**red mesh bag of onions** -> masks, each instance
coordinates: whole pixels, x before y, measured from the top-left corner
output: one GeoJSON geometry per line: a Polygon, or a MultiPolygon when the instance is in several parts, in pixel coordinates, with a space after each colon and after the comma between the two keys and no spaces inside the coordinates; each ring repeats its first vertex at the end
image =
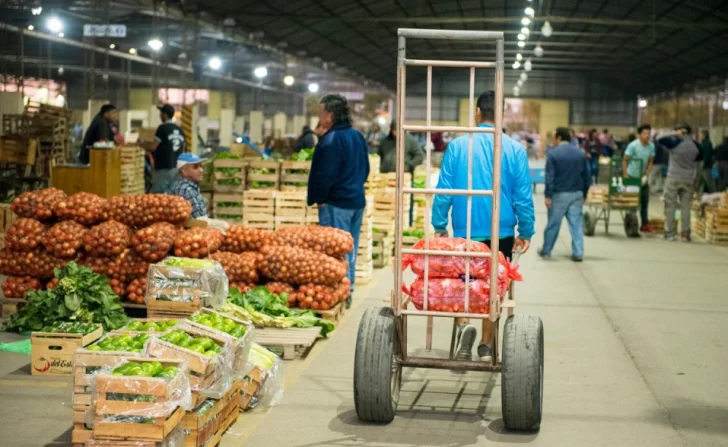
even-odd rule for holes
{"type": "Polygon", "coordinates": [[[237,225],[230,225],[227,230],[224,239],[221,250],[226,252],[239,253],[250,251],[258,251],[262,246],[266,245],[266,242],[272,233],[268,231],[237,225]]]}
{"type": "Polygon", "coordinates": [[[72,220],[86,226],[92,226],[102,221],[104,212],[107,202],[107,200],[97,195],[85,192],[79,192],[55,203],[53,209],[56,216],[62,220],[72,220]]]}
{"type": "Polygon", "coordinates": [[[200,258],[206,257],[218,251],[224,239],[223,235],[220,231],[209,228],[194,228],[179,233],[175,239],[174,244],[174,254],[179,257],[200,258]]]}
{"type": "Polygon", "coordinates": [[[165,258],[174,245],[175,238],[182,230],[178,227],[172,224],[165,222],[159,222],[138,230],[134,235],[131,242],[133,248],[143,259],[149,262],[157,262],[165,258]]]}
{"type": "Polygon", "coordinates": [[[260,272],[267,278],[292,284],[308,284],[337,285],[346,274],[346,270],[340,261],[318,252],[295,247],[279,246],[266,246],[261,249],[264,258],[259,265],[260,272]]]}
{"type": "Polygon", "coordinates": [[[5,297],[19,298],[23,298],[28,291],[41,289],[42,285],[41,281],[35,278],[28,276],[8,276],[2,285],[2,290],[5,297]]]}
{"type": "Polygon", "coordinates": [[[24,253],[13,252],[6,249],[0,250],[0,274],[11,276],[31,276],[29,277],[44,279],[53,277],[55,268],[62,268],[68,260],[55,257],[44,250],[38,249],[30,252],[24,253]]]}
{"type": "Polygon", "coordinates": [[[42,240],[44,246],[48,252],[58,257],[65,258],[70,258],[75,255],[84,242],[84,238],[89,229],[74,221],[63,221],[52,226],[45,234],[42,240]]]}
{"type": "Polygon", "coordinates": [[[254,284],[258,282],[257,266],[264,256],[257,252],[236,253],[224,252],[218,252],[210,255],[210,259],[214,260],[220,263],[225,271],[230,282],[237,283],[250,283],[254,284]]]}
{"type": "Polygon", "coordinates": [[[20,218],[7,231],[5,239],[5,246],[10,250],[22,252],[28,252],[34,250],[40,246],[47,228],[37,220],[26,218],[20,218]]]}
{"type": "Polygon", "coordinates": [[[298,247],[322,253],[335,258],[341,258],[353,250],[353,238],[348,232],[330,227],[310,226],[305,227],[293,227],[276,230],[270,237],[268,241],[270,245],[298,247]]]}
{"type": "Polygon", "coordinates": [[[113,220],[98,225],[92,228],[84,237],[84,248],[87,253],[93,257],[114,257],[120,255],[126,248],[129,244],[131,239],[131,232],[128,226],[113,220]]]}
{"type": "Polygon", "coordinates": [[[64,192],[55,188],[48,188],[40,190],[24,192],[14,199],[11,205],[12,211],[20,217],[33,218],[42,221],[49,220],[54,217],[54,205],[68,196],[64,192]]]}
{"type": "Polygon", "coordinates": [[[104,211],[104,218],[112,219],[134,228],[141,228],[159,222],[168,222],[174,224],[183,224],[191,215],[191,204],[185,199],[179,196],[163,194],[145,194],[143,195],[123,195],[110,198],[104,211]]]}

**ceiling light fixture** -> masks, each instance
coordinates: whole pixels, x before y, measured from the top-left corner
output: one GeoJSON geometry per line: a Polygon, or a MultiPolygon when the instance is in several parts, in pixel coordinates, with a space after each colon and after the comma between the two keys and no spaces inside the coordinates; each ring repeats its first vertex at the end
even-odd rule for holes
{"type": "Polygon", "coordinates": [[[527,27],[522,27],[521,29],[521,33],[526,34],[524,35],[529,35],[530,33],[530,29],[527,27]]]}
{"type": "Polygon", "coordinates": [[[512,66],[514,68],[512,69],[516,69],[520,68],[520,63],[519,61],[515,61],[512,66]]]}
{"type": "Polygon", "coordinates": [[[109,45],[110,50],[111,49],[115,49],[116,45],[112,43],[109,45]]]}
{"type": "Polygon", "coordinates": [[[539,43],[534,49],[534,54],[538,57],[544,56],[543,55],[544,51],[542,47],[541,47],[539,43]]]}
{"type": "Polygon", "coordinates": [[[36,7],[30,9],[33,16],[37,16],[41,14],[43,9],[41,6],[36,7]]]}
{"type": "Polygon", "coordinates": [[[518,47],[523,48],[525,47],[525,42],[523,41],[518,41],[518,47]]]}
{"type": "Polygon", "coordinates": [[[647,107],[648,103],[647,99],[640,99],[638,102],[638,106],[641,108],[643,108],[647,107]]]}
{"type": "Polygon", "coordinates": [[[34,29],[34,25],[30,24],[31,25],[28,25],[27,29],[33,31],[34,29]]]}
{"type": "Polygon", "coordinates": [[[295,80],[295,78],[291,75],[286,75],[283,79],[283,83],[287,86],[291,86],[294,84],[295,80]]]}
{"type": "Polygon", "coordinates": [[[519,33],[517,37],[519,41],[522,41],[526,39],[526,35],[522,33],[519,33]]]}
{"type": "Polygon", "coordinates": [[[516,58],[517,61],[521,61],[523,58],[522,54],[521,53],[517,53],[516,58]]]}
{"type": "Polygon", "coordinates": [[[63,38],[65,34],[62,32],[61,32],[57,35],[62,38],[63,38]]]}
{"type": "Polygon", "coordinates": [[[521,73],[520,78],[520,80],[524,82],[528,79],[528,75],[525,73],[521,73]]]}
{"type": "Polygon", "coordinates": [[[521,24],[525,26],[528,26],[531,22],[530,18],[526,17],[525,17],[521,19],[521,24]]]}
{"type": "Polygon", "coordinates": [[[553,29],[549,21],[546,21],[542,27],[541,32],[543,36],[548,38],[552,35],[553,29]]]}
{"type": "Polygon", "coordinates": [[[524,11],[525,15],[529,17],[533,18],[535,14],[535,10],[531,7],[526,7],[524,11]]]}
{"type": "Polygon", "coordinates": [[[266,77],[268,73],[267,69],[264,65],[259,67],[255,68],[254,73],[255,77],[261,79],[266,77]]]}
{"type": "Polygon", "coordinates": [[[532,64],[530,59],[527,59],[524,64],[524,70],[528,72],[532,70],[532,64]]]}
{"type": "Polygon", "coordinates": [[[211,69],[215,70],[219,70],[222,66],[222,62],[220,58],[216,56],[214,56],[208,61],[208,65],[211,69]]]}
{"type": "Polygon", "coordinates": [[[148,45],[152,50],[157,51],[161,50],[163,46],[163,42],[157,38],[154,38],[148,41],[148,45]]]}
{"type": "Polygon", "coordinates": [[[316,83],[310,83],[308,87],[309,92],[313,93],[317,93],[319,90],[319,85],[316,83]]]}
{"type": "Polygon", "coordinates": [[[58,33],[62,31],[63,29],[63,24],[59,18],[55,16],[53,16],[48,19],[47,24],[47,28],[53,33],[58,33]]]}
{"type": "Polygon", "coordinates": [[[137,50],[134,48],[130,48],[128,51],[129,53],[133,55],[137,54],[137,50]]]}

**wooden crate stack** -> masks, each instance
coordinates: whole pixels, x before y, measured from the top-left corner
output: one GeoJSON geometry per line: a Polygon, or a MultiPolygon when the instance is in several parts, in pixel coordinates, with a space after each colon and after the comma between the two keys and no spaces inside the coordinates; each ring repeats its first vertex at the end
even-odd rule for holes
{"type": "Polygon", "coordinates": [[[248,189],[259,189],[278,190],[280,189],[281,169],[281,163],[276,161],[264,160],[252,160],[249,162],[246,183],[248,189]]]}
{"type": "Polygon", "coordinates": [[[318,206],[315,204],[307,208],[305,221],[306,225],[319,225],[318,206]]]}
{"type": "Polygon", "coordinates": [[[246,185],[246,181],[247,169],[249,162],[245,160],[235,159],[217,159],[213,161],[213,167],[212,184],[214,193],[229,194],[234,194],[240,196],[245,189],[246,185]]]}
{"type": "Polygon", "coordinates": [[[136,145],[120,146],[120,158],[121,164],[120,168],[121,188],[121,194],[144,194],[145,190],[144,172],[145,166],[145,153],[144,149],[136,145]]]}
{"type": "Polygon", "coordinates": [[[309,176],[311,165],[311,161],[281,161],[280,188],[283,191],[303,191],[307,189],[309,176]]]}
{"type": "Polygon", "coordinates": [[[10,227],[14,224],[17,219],[17,217],[11,209],[10,204],[0,204],[0,244],[4,246],[5,234],[10,227]]]}
{"type": "Polygon", "coordinates": [[[301,226],[306,225],[307,201],[307,196],[306,192],[290,191],[281,191],[276,194],[275,203],[275,229],[290,227],[301,226]]]}
{"type": "Polygon", "coordinates": [[[725,202],[726,196],[725,194],[720,207],[712,208],[708,207],[705,211],[705,238],[708,243],[716,245],[728,245],[728,204],[725,202]]]}
{"type": "Polygon", "coordinates": [[[201,446],[217,446],[223,434],[236,420],[240,412],[242,399],[241,394],[241,381],[236,381],[227,393],[221,399],[207,399],[191,411],[185,413],[181,423],[185,431],[184,440],[184,446],[196,447],[201,446]]]}
{"type": "Polygon", "coordinates": [[[251,190],[243,192],[243,224],[255,228],[270,230],[274,230],[275,226],[275,201],[277,192],[273,191],[251,190]]]}
{"type": "Polygon", "coordinates": [[[372,251],[373,259],[373,268],[381,268],[389,266],[392,259],[394,246],[394,241],[393,230],[388,234],[384,232],[373,232],[373,247],[372,251]]]}
{"type": "Polygon", "coordinates": [[[357,250],[357,254],[355,278],[355,282],[358,284],[366,284],[371,281],[373,273],[373,220],[370,216],[363,219],[357,250]]]}
{"type": "Polygon", "coordinates": [[[232,194],[212,192],[211,196],[212,200],[212,215],[217,219],[225,221],[234,224],[239,224],[244,222],[244,193],[232,194]]]}
{"type": "Polygon", "coordinates": [[[585,203],[585,204],[600,205],[605,205],[607,200],[608,191],[606,186],[593,186],[589,189],[585,203]]]}

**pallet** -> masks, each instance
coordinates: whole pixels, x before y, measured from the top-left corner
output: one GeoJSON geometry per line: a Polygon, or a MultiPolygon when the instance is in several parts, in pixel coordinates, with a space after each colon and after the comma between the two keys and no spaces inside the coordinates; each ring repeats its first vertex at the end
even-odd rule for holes
{"type": "Polygon", "coordinates": [[[73,375],[73,361],[76,350],[92,343],[103,336],[103,327],[99,324],[97,329],[87,335],[64,333],[31,332],[31,375],[54,376],[68,376],[73,375]]]}
{"type": "Polygon", "coordinates": [[[305,192],[285,191],[276,194],[275,205],[275,217],[283,216],[300,217],[305,218],[307,210],[307,195],[305,192]]]}
{"type": "Polygon", "coordinates": [[[308,351],[316,341],[320,335],[320,328],[315,327],[313,328],[267,328],[257,329],[255,333],[255,342],[265,347],[282,348],[284,360],[290,360],[295,358],[298,352],[304,353],[308,351]]]}
{"type": "MultiPolygon", "coordinates": [[[[345,308],[344,303],[338,303],[332,308],[327,310],[315,309],[305,309],[312,311],[320,318],[328,321],[337,322],[340,320],[343,315],[345,308]]],[[[297,308],[292,308],[297,310],[301,310],[303,309],[297,308]]],[[[260,343],[256,339],[256,342],[260,343]]]]}
{"type": "Polygon", "coordinates": [[[242,194],[229,194],[215,193],[213,196],[212,206],[213,216],[217,219],[223,220],[230,223],[241,223],[244,217],[244,208],[242,194]]]}
{"type": "Polygon", "coordinates": [[[280,185],[280,189],[284,191],[299,191],[307,189],[311,165],[311,161],[283,161],[281,164],[280,185]]]}
{"type": "Polygon", "coordinates": [[[222,193],[226,194],[233,193],[241,193],[245,190],[246,184],[248,161],[237,159],[218,159],[213,161],[213,165],[212,186],[215,193],[222,193]],[[227,174],[221,169],[238,169],[237,173],[227,174]],[[239,181],[240,185],[225,184],[236,180],[239,181]]]}
{"type": "Polygon", "coordinates": [[[280,181],[281,163],[276,161],[257,160],[259,161],[249,161],[246,183],[246,189],[257,189],[280,190],[280,181]],[[253,172],[258,169],[265,169],[269,171],[266,173],[261,173],[253,172]],[[260,183],[267,183],[263,186],[253,186],[255,182],[260,183]]]}

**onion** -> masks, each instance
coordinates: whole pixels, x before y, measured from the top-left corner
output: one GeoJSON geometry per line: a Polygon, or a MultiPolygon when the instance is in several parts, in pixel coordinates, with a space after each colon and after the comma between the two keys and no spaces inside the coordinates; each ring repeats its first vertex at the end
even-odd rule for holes
{"type": "Polygon", "coordinates": [[[42,242],[48,252],[58,257],[65,258],[72,258],[83,244],[85,235],[89,231],[84,226],[74,221],[64,221],[54,225],[43,237],[42,242]]]}
{"type": "Polygon", "coordinates": [[[7,248],[14,251],[27,252],[31,251],[39,247],[43,238],[46,228],[45,226],[36,220],[27,218],[20,218],[8,230],[5,239],[5,244],[7,248]]]}
{"type": "Polygon", "coordinates": [[[163,194],[144,194],[142,195],[125,195],[113,197],[108,201],[103,214],[104,219],[112,219],[134,228],[141,228],[159,222],[168,222],[174,224],[182,224],[190,217],[192,209],[190,203],[185,199],[179,196],[163,194]]]}
{"type": "Polygon", "coordinates": [[[62,220],[72,220],[86,226],[94,225],[102,221],[104,210],[107,204],[107,200],[97,195],[85,192],[79,192],[65,199],[60,200],[54,204],[53,210],[56,216],[62,220]]]}
{"type": "Polygon", "coordinates": [[[68,196],[62,191],[55,188],[47,188],[41,190],[24,192],[14,199],[11,205],[11,210],[20,217],[33,218],[42,221],[51,220],[54,216],[54,205],[68,196]]]}

